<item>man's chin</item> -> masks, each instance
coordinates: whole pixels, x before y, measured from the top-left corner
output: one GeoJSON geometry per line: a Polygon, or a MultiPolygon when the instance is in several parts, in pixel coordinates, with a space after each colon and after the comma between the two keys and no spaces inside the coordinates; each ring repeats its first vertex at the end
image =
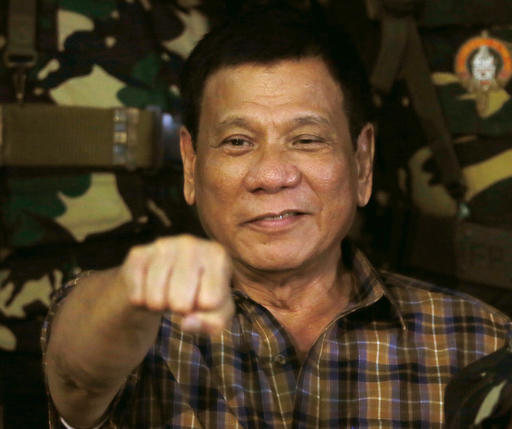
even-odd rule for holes
{"type": "Polygon", "coordinates": [[[307,255],[299,254],[288,255],[283,251],[279,251],[267,249],[265,252],[260,252],[256,251],[246,257],[241,257],[241,263],[252,271],[256,271],[262,273],[274,274],[291,272],[297,270],[299,270],[307,264],[308,260],[307,255]]]}

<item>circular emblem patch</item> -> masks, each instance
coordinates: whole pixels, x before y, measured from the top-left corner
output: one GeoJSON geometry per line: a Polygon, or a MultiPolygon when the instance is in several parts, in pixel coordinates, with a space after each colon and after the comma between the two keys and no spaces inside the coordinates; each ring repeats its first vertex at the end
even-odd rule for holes
{"type": "Polygon", "coordinates": [[[481,36],[475,37],[468,40],[461,46],[457,53],[455,60],[455,72],[459,79],[468,92],[475,95],[477,103],[477,108],[481,114],[486,109],[488,102],[488,94],[490,91],[503,89],[512,76],[512,55],[505,43],[498,39],[489,36],[487,32],[483,32],[481,36]]]}
{"type": "Polygon", "coordinates": [[[506,46],[502,41],[488,36],[485,33],[481,36],[470,39],[461,46],[456,56],[455,63],[455,69],[456,73],[465,86],[471,86],[471,92],[476,91],[486,91],[497,85],[500,87],[504,87],[512,75],[512,58],[510,53],[506,46]]]}

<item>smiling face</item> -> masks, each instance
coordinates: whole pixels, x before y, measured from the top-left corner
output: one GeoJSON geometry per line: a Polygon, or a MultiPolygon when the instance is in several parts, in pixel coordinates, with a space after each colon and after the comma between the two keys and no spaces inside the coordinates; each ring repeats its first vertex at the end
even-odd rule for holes
{"type": "Polygon", "coordinates": [[[201,221],[207,233],[226,247],[235,262],[254,270],[268,272],[297,270],[329,260],[339,260],[341,242],[351,226],[357,206],[367,204],[371,190],[371,168],[373,153],[373,128],[368,124],[357,139],[357,151],[352,144],[346,115],[343,109],[343,94],[322,60],[310,58],[301,60],[284,60],[272,65],[248,64],[220,69],[207,79],[203,95],[196,151],[186,128],[181,131],[181,144],[185,176],[184,194],[188,204],[196,204],[201,221]]]}

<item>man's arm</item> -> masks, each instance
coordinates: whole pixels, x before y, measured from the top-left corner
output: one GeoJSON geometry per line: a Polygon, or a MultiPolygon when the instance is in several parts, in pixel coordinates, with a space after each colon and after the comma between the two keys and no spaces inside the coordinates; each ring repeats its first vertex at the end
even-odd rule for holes
{"type": "Polygon", "coordinates": [[[189,236],[179,236],[158,240],[150,245],[133,248],[121,267],[93,274],[80,280],[79,284],[62,303],[53,322],[46,355],[46,365],[49,390],[58,411],[67,422],[78,427],[92,426],[100,420],[128,375],[140,363],[155,340],[160,324],[162,312],[170,310],[184,314],[183,329],[190,331],[219,332],[233,316],[234,306],[230,292],[230,261],[225,251],[219,244],[189,236]]]}

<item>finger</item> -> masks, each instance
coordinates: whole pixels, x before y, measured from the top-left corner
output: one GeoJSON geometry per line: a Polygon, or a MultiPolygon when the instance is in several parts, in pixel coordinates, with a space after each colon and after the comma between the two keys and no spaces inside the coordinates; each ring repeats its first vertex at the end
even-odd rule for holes
{"type": "Polygon", "coordinates": [[[149,254],[147,246],[136,246],[131,249],[119,271],[120,279],[127,291],[130,302],[135,305],[144,305],[144,283],[147,269],[146,267],[149,262],[149,254]]]}
{"type": "Polygon", "coordinates": [[[223,247],[219,243],[211,242],[204,250],[204,259],[209,262],[204,265],[204,270],[202,274],[201,280],[195,303],[195,309],[201,311],[214,311],[222,307],[225,301],[231,294],[230,281],[231,283],[231,262],[229,257],[223,247]]]}
{"type": "Polygon", "coordinates": [[[168,280],[174,268],[175,261],[176,245],[173,239],[161,239],[154,243],[152,247],[152,253],[151,260],[148,266],[146,275],[143,283],[144,287],[144,300],[148,308],[157,311],[167,309],[167,288],[168,280]]]}
{"type": "Polygon", "coordinates": [[[230,283],[231,279],[231,262],[223,247],[218,244],[213,242],[208,244],[208,247],[203,247],[203,253],[202,258],[208,262],[204,267],[204,271],[201,278],[194,307],[195,311],[185,317],[182,323],[182,329],[191,332],[203,332],[211,334],[218,334],[229,324],[233,316],[235,307],[231,293],[230,283]]]}
{"type": "Polygon", "coordinates": [[[215,311],[207,312],[195,312],[188,315],[182,320],[182,329],[187,332],[194,333],[201,332],[213,335],[219,334],[225,328],[229,326],[233,317],[235,310],[234,302],[230,294],[229,297],[224,301],[222,306],[215,311]]]}
{"type": "Polygon", "coordinates": [[[198,250],[205,242],[189,237],[184,237],[180,239],[179,247],[173,271],[168,281],[167,294],[166,298],[170,309],[176,312],[184,314],[192,312],[196,295],[202,274],[204,261],[200,259],[198,250]]]}

